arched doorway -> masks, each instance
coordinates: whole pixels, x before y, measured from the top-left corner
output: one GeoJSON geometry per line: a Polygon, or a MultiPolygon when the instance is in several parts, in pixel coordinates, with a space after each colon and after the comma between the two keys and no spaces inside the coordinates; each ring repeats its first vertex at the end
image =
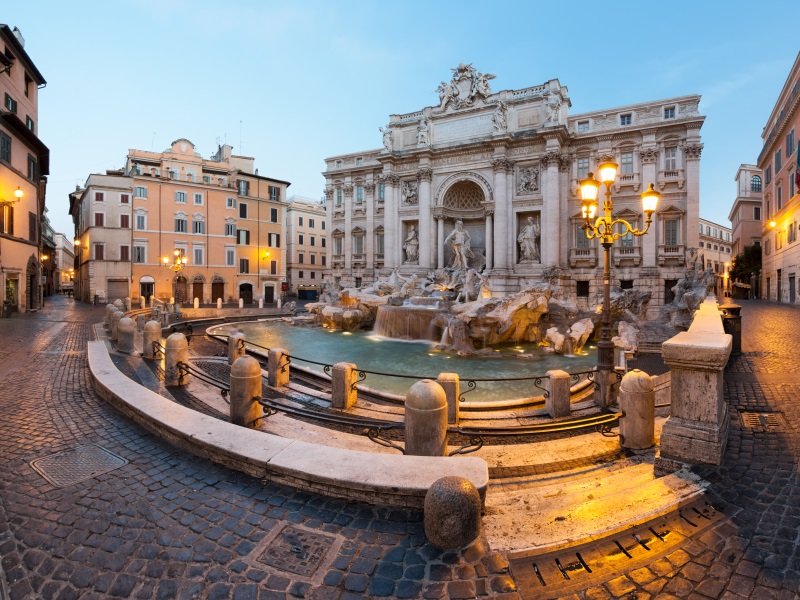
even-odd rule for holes
{"type": "Polygon", "coordinates": [[[141,298],[145,298],[147,305],[151,305],[152,301],[151,299],[154,294],[155,281],[153,277],[149,276],[141,276],[139,283],[139,294],[141,298]]]}
{"type": "Polygon", "coordinates": [[[176,303],[184,303],[187,301],[188,291],[188,283],[186,277],[179,275],[175,277],[174,284],[174,297],[176,303]]]}
{"type": "Polygon", "coordinates": [[[195,299],[199,299],[199,302],[202,303],[204,299],[204,279],[202,275],[198,275],[194,277],[192,284],[192,301],[195,299]]]}
{"type": "Polygon", "coordinates": [[[211,294],[212,302],[216,303],[218,299],[225,300],[224,295],[224,280],[219,276],[215,276],[212,280],[212,287],[211,294]]]}
{"type": "Polygon", "coordinates": [[[239,297],[243,299],[244,304],[252,304],[253,300],[253,288],[252,284],[248,283],[242,283],[239,287],[239,297]]]}

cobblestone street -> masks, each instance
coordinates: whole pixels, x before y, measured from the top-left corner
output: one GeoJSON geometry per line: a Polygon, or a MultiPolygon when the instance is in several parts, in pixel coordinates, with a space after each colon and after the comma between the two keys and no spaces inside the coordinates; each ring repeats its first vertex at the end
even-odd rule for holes
{"type": "MultiPolygon", "coordinates": [[[[85,351],[92,324],[101,320],[104,308],[84,305],[65,297],[55,297],[39,312],[0,320],[0,518],[0,554],[8,598],[237,598],[471,598],[476,597],[537,598],[536,589],[517,587],[509,573],[506,557],[486,551],[479,543],[460,554],[439,552],[425,542],[419,512],[379,508],[307,494],[232,472],[176,450],[127,421],[100,400],[91,387],[85,351]],[[57,488],[30,466],[35,459],[93,444],[127,461],[122,467],[71,485],[57,488]],[[315,551],[298,553],[298,538],[315,551]]],[[[666,556],[656,556],[646,566],[612,573],[604,583],[566,598],[796,598],[800,593],[800,545],[798,541],[800,482],[797,475],[800,410],[800,381],[789,366],[800,331],[797,308],[749,301],[743,308],[743,355],[731,364],[725,390],[732,416],[727,453],[722,467],[696,469],[710,483],[709,500],[725,517],[666,556]],[[755,420],[742,421],[741,412],[756,413],[755,420]]]]}

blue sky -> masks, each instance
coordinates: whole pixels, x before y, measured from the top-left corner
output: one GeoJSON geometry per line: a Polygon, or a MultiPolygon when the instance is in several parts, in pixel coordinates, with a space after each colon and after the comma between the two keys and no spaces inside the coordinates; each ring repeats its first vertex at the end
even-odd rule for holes
{"type": "Polygon", "coordinates": [[[479,71],[497,74],[492,90],[523,88],[557,77],[569,90],[575,113],[695,93],[702,94],[701,112],[707,117],[702,132],[704,147],[701,164],[701,216],[725,224],[735,193],[734,175],[740,162],[754,163],[761,148],[760,133],[800,47],[800,2],[622,1],[604,4],[596,2],[376,1],[302,1],[290,2],[179,0],[29,1],[6,5],[0,13],[0,22],[22,29],[27,50],[49,83],[40,93],[40,135],[51,150],[51,171],[47,202],[55,229],[73,235],[66,195],[90,173],[121,167],[129,148],[164,150],[175,138],[188,137],[207,158],[221,141],[233,144],[235,152],[255,157],[259,173],[293,182],[288,193],[321,198],[325,156],[381,147],[379,129],[391,114],[409,112],[439,102],[435,88],[459,62],[471,62],[479,71]]]}

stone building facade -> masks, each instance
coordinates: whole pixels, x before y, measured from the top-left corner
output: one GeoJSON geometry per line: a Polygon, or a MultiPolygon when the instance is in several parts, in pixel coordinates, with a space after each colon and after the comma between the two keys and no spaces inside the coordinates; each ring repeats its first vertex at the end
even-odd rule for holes
{"type": "Polygon", "coordinates": [[[325,204],[317,200],[294,196],[289,199],[286,209],[287,282],[288,295],[303,300],[317,300],[322,288],[324,272],[327,266],[327,222],[325,204]]]}
{"type": "Polygon", "coordinates": [[[734,257],[742,253],[746,246],[760,245],[763,226],[762,211],[763,173],[756,165],[746,164],[741,164],[736,175],[737,194],[728,217],[732,227],[732,253],[734,257]]]}
{"type": "Polygon", "coordinates": [[[702,218],[699,222],[699,237],[698,262],[703,269],[712,271],[716,275],[715,290],[719,298],[723,296],[724,292],[729,291],[730,287],[729,273],[733,256],[732,251],[732,234],[730,228],[702,218]]]}
{"type": "Polygon", "coordinates": [[[664,196],[649,235],[618,240],[613,250],[614,284],[653,292],[652,310],[663,301],[665,293],[684,272],[689,249],[698,247],[700,132],[704,119],[698,112],[699,95],[687,96],[571,115],[569,91],[556,80],[524,89],[493,92],[489,83],[494,77],[463,63],[453,70],[451,81],[439,84],[439,103],[411,113],[390,115],[389,124],[381,128],[384,148],[327,158],[324,174],[330,233],[329,276],[342,285],[367,284],[397,268],[401,274],[423,276],[431,270],[453,266],[458,262],[453,239],[465,240],[468,267],[488,271],[493,294],[512,293],[544,278],[555,285],[563,297],[589,307],[601,298],[602,247],[585,239],[581,226],[578,181],[608,157],[620,164],[620,173],[613,187],[615,215],[641,226],[643,222],[640,194],[651,181],[664,196]]]}

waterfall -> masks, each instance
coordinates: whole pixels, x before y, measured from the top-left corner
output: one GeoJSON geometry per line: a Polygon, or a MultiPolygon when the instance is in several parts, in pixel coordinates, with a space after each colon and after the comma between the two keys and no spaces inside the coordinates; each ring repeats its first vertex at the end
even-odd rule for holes
{"type": "Polygon", "coordinates": [[[402,339],[437,341],[432,339],[432,330],[431,323],[434,318],[443,311],[431,307],[417,306],[400,306],[382,305],[378,307],[373,333],[381,336],[402,339]]]}

